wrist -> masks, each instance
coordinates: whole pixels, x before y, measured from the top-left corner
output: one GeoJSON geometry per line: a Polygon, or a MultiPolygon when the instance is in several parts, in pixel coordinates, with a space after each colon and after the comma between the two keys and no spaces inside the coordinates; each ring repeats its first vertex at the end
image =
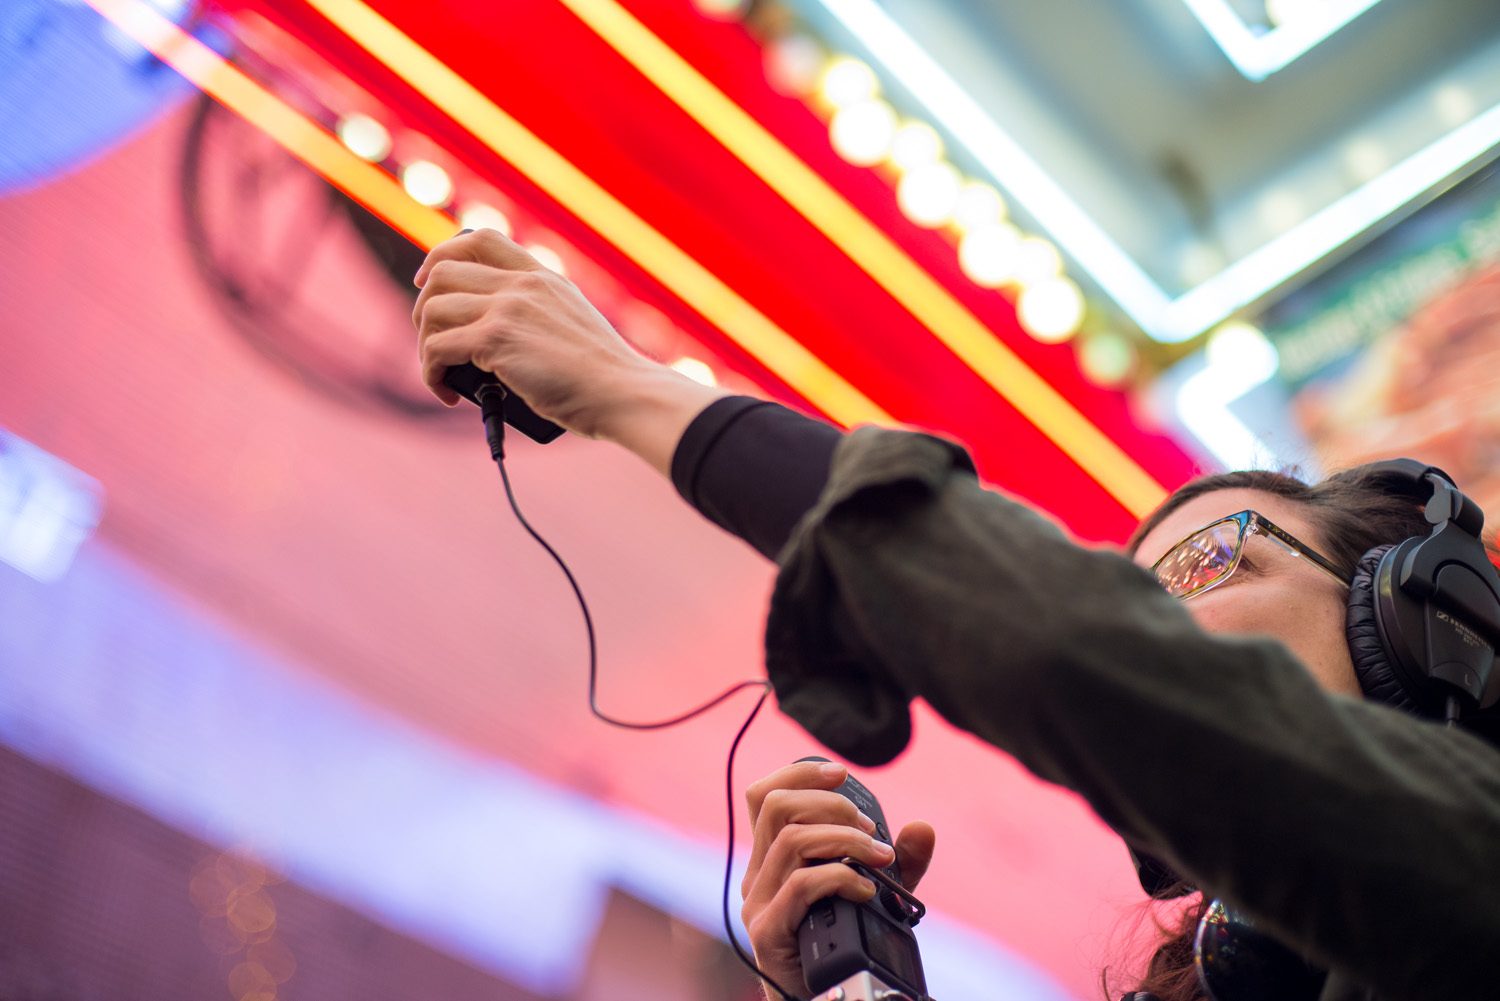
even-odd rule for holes
{"type": "Polygon", "coordinates": [[[641,367],[623,371],[602,394],[590,436],[615,443],[636,454],[665,475],[670,475],[671,460],[677,445],[689,424],[714,401],[733,394],[723,388],[701,384],[664,366],[643,360],[641,367]]]}

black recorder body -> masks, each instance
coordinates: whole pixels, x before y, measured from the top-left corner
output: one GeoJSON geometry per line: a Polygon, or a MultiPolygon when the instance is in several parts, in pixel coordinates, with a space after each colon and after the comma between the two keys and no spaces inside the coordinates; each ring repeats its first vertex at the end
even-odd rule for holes
{"type": "MultiPolygon", "coordinates": [[[[868,903],[858,904],[837,896],[815,902],[799,928],[799,947],[808,989],[816,996],[844,985],[842,996],[854,1001],[846,982],[867,975],[880,982],[880,997],[929,1001],[919,952],[913,928],[926,909],[902,887],[898,862],[894,861],[882,870],[873,870],[852,859],[829,859],[822,862],[844,862],[875,882],[880,891],[868,903]]],[[[878,802],[871,792],[851,775],[834,791],[844,796],[876,824],[875,838],[894,846],[894,841],[878,802]]],[[[814,757],[800,760],[822,761],[827,759],[814,757]]]]}

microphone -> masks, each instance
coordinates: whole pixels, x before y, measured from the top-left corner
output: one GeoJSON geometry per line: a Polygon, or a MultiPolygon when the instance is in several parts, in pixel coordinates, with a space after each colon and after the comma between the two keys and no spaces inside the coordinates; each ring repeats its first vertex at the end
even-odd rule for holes
{"type": "Polygon", "coordinates": [[[485,411],[497,404],[485,405],[497,391],[501,394],[498,406],[504,421],[531,439],[541,444],[550,443],[564,433],[564,429],[552,422],[536,414],[521,398],[510,391],[493,375],[469,363],[448,368],[444,376],[443,383],[485,411]]]}

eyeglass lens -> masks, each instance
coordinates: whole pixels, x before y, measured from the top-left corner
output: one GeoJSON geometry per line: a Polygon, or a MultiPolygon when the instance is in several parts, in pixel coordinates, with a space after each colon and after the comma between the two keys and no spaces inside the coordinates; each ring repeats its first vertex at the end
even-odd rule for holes
{"type": "Polygon", "coordinates": [[[1163,587],[1174,597],[1182,597],[1199,591],[1217,582],[1230,571],[1240,540],[1240,524],[1230,518],[1204,528],[1168,552],[1155,567],[1155,572],[1163,587]]]}

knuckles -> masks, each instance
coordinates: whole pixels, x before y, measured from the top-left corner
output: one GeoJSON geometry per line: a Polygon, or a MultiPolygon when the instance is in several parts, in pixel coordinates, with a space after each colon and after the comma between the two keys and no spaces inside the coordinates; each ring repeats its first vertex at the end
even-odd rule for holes
{"type": "Polygon", "coordinates": [[[498,231],[490,228],[480,228],[459,238],[469,240],[478,250],[481,258],[495,257],[508,250],[511,242],[498,231]]]}
{"type": "Polygon", "coordinates": [[[445,259],[434,264],[429,273],[428,284],[436,283],[440,285],[451,280],[457,268],[458,262],[451,259],[445,259]]]}

